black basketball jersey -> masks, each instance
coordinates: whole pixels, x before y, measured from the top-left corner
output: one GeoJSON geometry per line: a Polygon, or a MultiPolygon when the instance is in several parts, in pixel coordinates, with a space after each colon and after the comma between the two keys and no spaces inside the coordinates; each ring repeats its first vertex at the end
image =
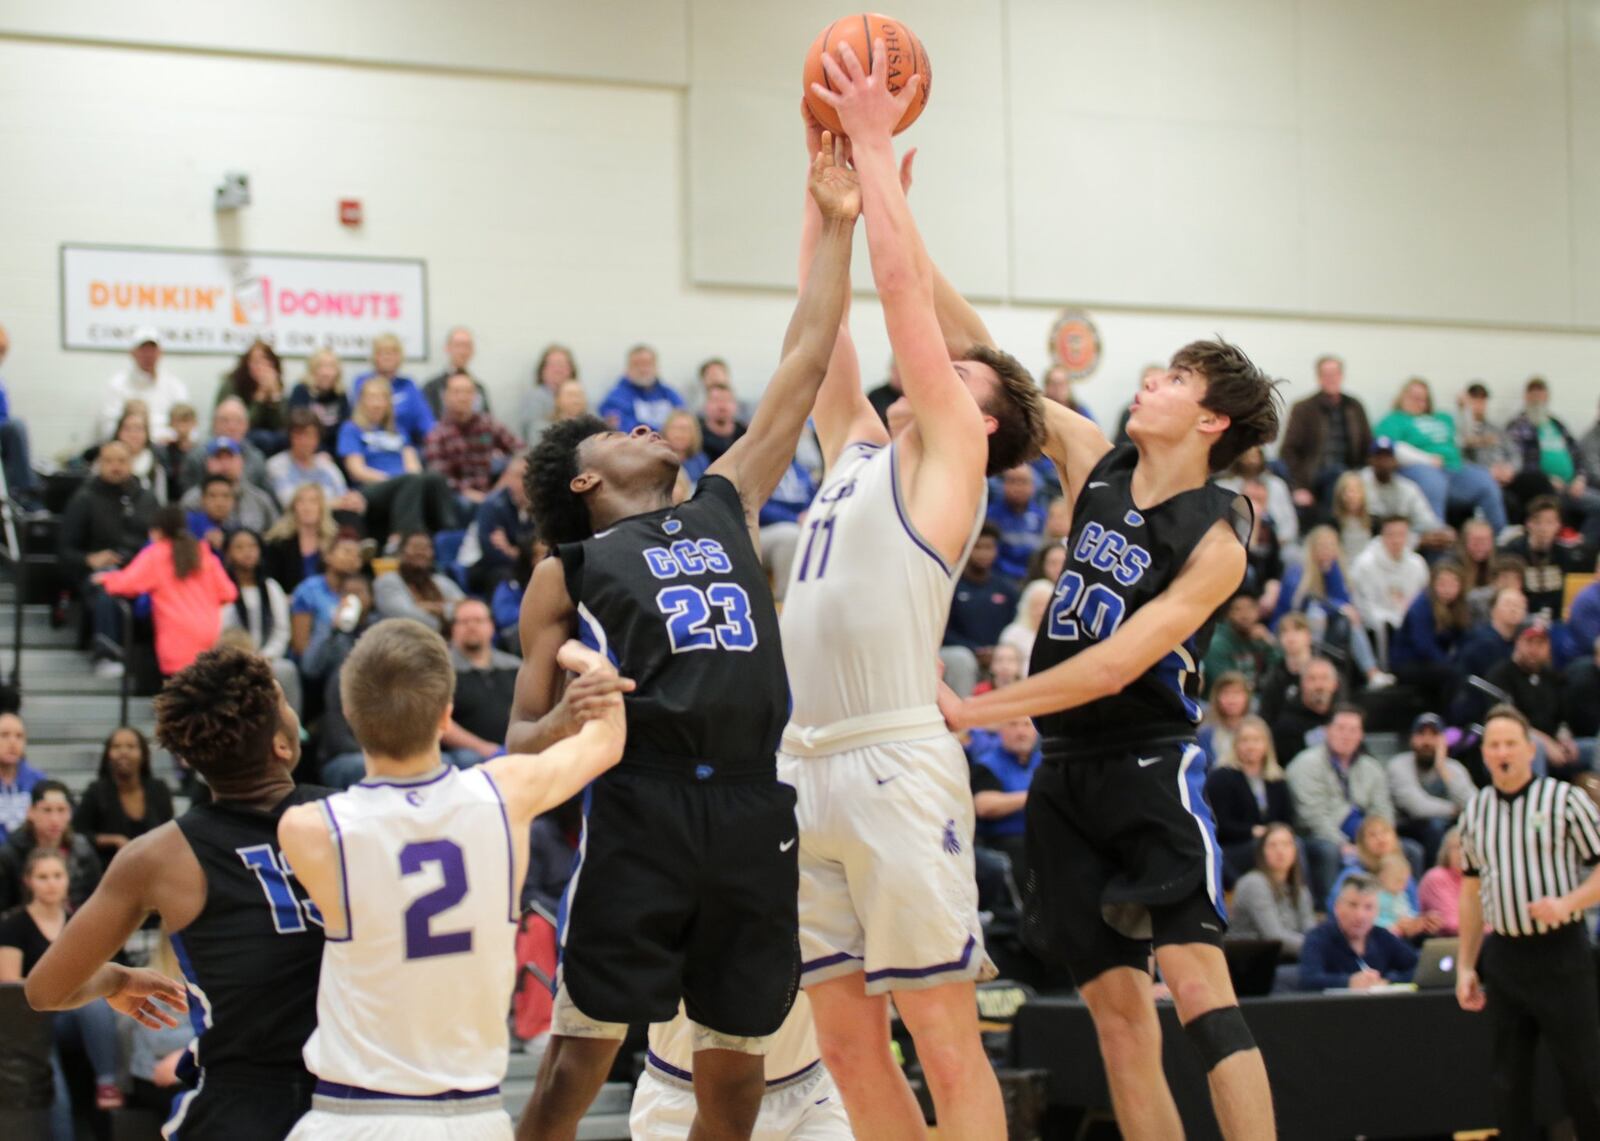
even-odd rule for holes
{"type": "MultiPolygon", "coordinates": [[[[1139,452],[1132,444],[1113,448],[1094,466],[1074,506],[1067,560],[1034,643],[1029,673],[1037,674],[1109,638],[1124,620],[1167,588],[1181,572],[1199,541],[1220,520],[1229,520],[1242,544],[1247,542],[1254,517],[1247,499],[1212,484],[1182,492],[1144,511],[1135,506],[1130,487],[1139,452]]],[[[1036,717],[1036,725],[1054,753],[1095,755],[1191,734],[1200,717],[1198,672],[1219,612],[1121,692],[1072,709],[1036,717]]]]}
{"type": "Polygon", "coordinates": [[[316,1024],[316,998],[324,941],[320,916],[290,871],[276,839],[278,822],[288,807],[330,796],[332,789],[301,785],[270,812],[223,801],[194,806],[176,822],[198,859],[206,881],[206,904],[197,918],[170,938],[190,988],[190,1017],[199,1038],[194,1060],[207,1072],[272,1075],[305,1071],[301,1051],[316,1024]]]}
{"type": "Polygon", "coordinates": [[[577,608],[581,641],[608,657],[637,685],[625,698],[628,732],[625,756],[682,762],[689,772],[701,765],[772,765],[789,709],[789,694],[777,618],[766,574],[748,533],[743,506],[735,486],[722,476],[703,476],[693,497],[680,505],[632,516],[584,541],[559,546],[568,592],[577,608]]]}

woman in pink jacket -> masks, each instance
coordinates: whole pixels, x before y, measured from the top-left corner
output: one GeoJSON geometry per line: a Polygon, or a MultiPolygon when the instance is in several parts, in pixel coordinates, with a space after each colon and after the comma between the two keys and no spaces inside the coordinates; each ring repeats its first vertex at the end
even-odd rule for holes
{"type": "Polygon", "coordinates": [[[237,598],[237,589],[209,545],[198,542],[188,529],[186,515],[180,507],[170,506],[160,509],[154,517],[150,544],[141,550],[126,567],[93,576],[108,594],[131,598],[145,593],[151,597],[157,661],[162,674],[169,677],[190,665],[198,655],[215,644],[221,631],[221,605],[237,598]]]}

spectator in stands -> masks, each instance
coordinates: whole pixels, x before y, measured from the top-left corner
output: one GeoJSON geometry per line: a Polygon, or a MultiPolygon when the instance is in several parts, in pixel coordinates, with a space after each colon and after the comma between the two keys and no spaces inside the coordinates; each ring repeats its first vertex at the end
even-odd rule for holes
{"type": "Polygon", "coordinates": [[[378,620],[372,601],[371,589],[363,577],[357,574],[346,578],[336,612],[325,627],[320,628],[302,660],[307,679],[319,679],[323,686],[324,711],[319,723],[319,774],[321,783],[339,789],[347,788],[365,775],[365,760],[359,744],[343,712],[340,683],[343,664],[361,636],[378,620]]]}
{"type": "Polygon", "coordinates": [[[1028,789],[1042,759],[1038,733],[1030,718],[1022,717],[1003,722],[995,735],[987,734],[973,742],[971,779],[979,842],[1008,855],[1018,883],[1026,879],[1027,859],[1024,838],[1024,815],[1028,789]]]}
{"type": "Polygon", "coordinates": [[[572,378],[562,383],[557,389],[553,414],[553,421],[561,421],[573,419],[589,414],[589,404],[586,390],[578,380],[572,378]]]}
{"type": "Polygon", "coordinates": [[[526,456],[518,455],[512,458],[502,473],[495,489],[478,509],[474,522],[464,539],[456,562],[467,571],[469,586],[474,594],[491,595],[496,586],[512,574],[521,544],[533,536],[534,528],[529,499],[524,483],[526,456]]]}
{"type": "Polygon", "coordinates": [[[683,475],[692,485],[705,473],[711,462],[704,450],[700,426],[695,416],[685,409],[676,409],[667,416],[662,432],[663,436],[678,454],[683,475]]]}
{"type": "Polygon", "coordinates": [[[1340,989],[1363,990],[1411,980],[1418,961],[1418,951],[1392,933],[1377,926],[1378,886],[1369,875],[1350,876],[1342,885],[1333,909],[1333,917],[1313,929],[1303,941],[1300,964],[1301,989],[1308,991],[1340,989]]]}
{"type": "Polygon", "coordinates": [[[1506,437],[1514,452],[1518,473],[1512,487],[1524,503],[1542,495],[1555,493],[1575,517],[1583,518],[1600,508],[1600,494],[1589,487],[1578,442],[1562,421],[1549,412],[1549,386],[1542,377],[1534,376],[1525,385],[1523,411],[1507,425],[1506,437]]]}
{"type": "Polygon", "coordinates": [[[1480,511],[1498,535],[1508,525],[1500,487],[1486,468],[1463,461],[1455,438],[1455,423],[1449,415],[1435,411],[1430,388],[1425,380],[1413,378],[1402,387],[1391,412],[1376,425],[1376,434],[1394,440],[1402,474],[1418,483],[1437,516],[1445,519],[1447,502],[1464,509],[1480,511]]]}
{"type": "Polygon", "coordinates": [[[175,817],[170,788],[153,774],[150,745],[143,733],[126,725],[113,730],[104,743],[96,779],[85,788],[73,818],[73,829],[91,841],[102,863],[107,865],[129,842],[175,817]]]}
{"type": "Polygon", "coordinates": [[[152,494],[131,475],[131,458],[125,445],[114,441],[101,447],[93,475],[76,491],[66,507],[58,540],[60,561],[64,572],[77,578],[80,584],[93,573],[123,565],[145,544],[152,519],[160,506],[152,494]]]}
{"type": "Polygon", "coordinates": [[[1379,885],[1379,897],[1378,926],[1406,939],[1418,940],[1437,933],[1439,920],[1437,916],[1420,915],[1416,899],[1416,884],[1410,863],[1404,855],[1396,850],[1383,857],[1374,876],[1379,885]]]}
{"type": "Polygon", "coordinates": [[[897,362],[891,355],[888,364],[886,380],[866,393],[868,400],[885,425],[889,425],[888,410],[904,395],[897,362]]]}
{"type": "MultiPolygon", "coordinates": [[[[145,593],[151,597],[157,661],[163,676],[170,676],[189,666],[200,653],[214,645],[221,631],[220,606],[237,598],[237,591],[210,547],[195,540],[182,510],[171,506],[158,510],[151,530],[151,542],[124,569],[99,572],[96,578],[107,595],[132,598],[145,593]]],[[[114,612],[97,616],[102,636],[115,637],[114,612]]],[[[120,676],[121,670],[100,670],[105,676],[120,676]]]]}
{"type": "Polygon", "coordinates": [[[1313,657],[1302,669],[1298,685],[1287,690],[1272,725],[1275,746],[1279,755],[1293,758],[1306,748],[1321,743],[1323,730],[1332,718],[1340,691],[1340,676],[1332,661],[1322,657],[1313,657]]]}
{"type": "MultiPolygon", "coordinates": [[[[987,669],[993,648],[998,644],[1001,634],[1016,613],[1018,594],[1015,584],[997,573],[995,568],[999,547],[999,531],[992,523],[984,522],[956,584],[943,643],[946,649],[963,648],[971,653],[973,661],[959,668],[975,680],[978,672],[987,669]]],[[[959,654],[940,653],[951,670],[950,660],[962,658],[959,654]]]]}
{"type": "Polygon", "coordinates": [[[1292,802],[1284,771],[1279,762],[1266,723],[1256,716],[1244,717],[1228,748],[1221,752],[1205,783],[1205,795],[1214,812],[1218,841],[1222,845],[1225,879],[1230,882],[1243,875],[1257,861],[1258,843],[1273,824],[1289,825],[1292,821],[1292,802]]]}
{"type": "Polygon", "coordinates": [[[1058,582],[1065,567],[1067,552],[1065,546],[1059,541],[1052,542],[1048,541],[1037,550],[1029,561],[1022,585],[1026,585],[1035,581],[1044,581],[1052,585],[1058,582]]]}
{"type": "MultiPolygon", "coordinates": [[[[132,1027],[128,1061],[131,1089],[127,1100],[130,1108],[143,1110],[164,1123],[170,1116],[174,1100],[183,1089],[178,1073],[178,1067],[194,1034],[192,1023],[182,1018],[176,1027],[150,1027],[138,1022],[132,1027]]],[[[185,979],[164,927],[159,932],[148,966],[174,982],[184,983],[185,979]]]]}
{"type": "Polygon", "coordinates": [[[394,421],[393,427],[412,448],[421,449],[428,433],[434,425],[434,417],[426,399],[413,379],[400,373],[403,362],[403,347],[398,337],[391,334],[381,334],[372,340],[371,370],[354,378],[350,395],[354,407],[359,407],[362,393],[367,382],[373,379],[381,379],[387,382],[394,421]]]}
{"type": "Polygon", "coordinates": [[[683,400],[677,392],[660,379],[656,353],[649,345],[637,344],[627,352],[627,369],[601,403],[598,414],[615,429],[626,433],[643,424],[659,432],[664,425],[667,416],[672,410],[683,406],[683,400]]]}
{"type": "MultiPolygon", "coordinates": [[[[1534,769],[1538,775],[1570,780],[1581,768],[1581,758],[1575,737],[1562,721],[1562,680],[1553,666],[1548,628],[1539,620],[1523,623],[1516,637],[1510,658],[1499,662],[1484,675],[1485,680],[1508,697],[1510,703],[1528,719],[1537,749],[1534,769]]],[[[1476,694],[1476,721],[1493,704],[1485,694],[1476,694]]]]}
{"type": "MultiPolygon", "coordinates": [[[[29,855],[22,869],[24,906],[0,919],[0,984],[21,984],[60,934],[74,906],[69,906],[69,866],[60,853],[40,848],[29,855]]],[[[119,1043],[113,1012],[103,998],[80,1007],[50,1013],[54,1042],[50,1057],[54,1094],[50,1109],[50,1136],[68,1141],[75,1136],[74,1106],[61,1058],[61,1045],[71,1043],[86,1054],[95,1077],[95,1108],[106,1111],[122,1108],[125,1101],[118,1085],[119,1043]]]]}
{"type": "Polygon", "coordinates": [[[1304,615],[1292,613],[1284,616],[1276,633],[1281,658],[1265,672],[1255,689],[1259,713],[1269,724],[1273,724],[1284,709],[1290,690],[1297,690],[1304,668],[1314,657],[1314,644],[1309,625],[1304,615]]]}
{"type": "Polygon", "coordinates": [[[464,597],[463,591],[452,579],[436,570],[434,540],[428,532],[413,532],[404,536],[400,545],[397,569],[378,576],[373,585],[375,605],[380,618],[409,618],[428,626],[437,632],[443,632],[458,602],[464,597]]]}
{"type": "MultiPolygon", "coordinates": [[[[32,470],[30,444],[26,423],[12,415],[6,382],[0,378],[0,458],[9,492],[14,497],[26,502],[32,501],[37,492],[37,479],[32,470]]],[[[4,363],[10,347],[9,335],[4,326],[0,324],[0,366],[4,363]]]]}
{"type": "Polygon", "coordinates": [[[1459,828],[1451,827],[1441,839],[1435,865],[1424,873],[1418,889],[1418,905],[1422,912],[1433,915],[1436,920],[1436,933],[1441,936],[1455,936],[1459,934],[1459,903],[1463,866],[1459,828]]]}
{"type": "MultiPolygon", "coordinates": [[[[1360,873],[1378,877],[1385,858],[1398,854],[1418,871],[1423,863],[1420,846],[1400,837],[1389,817],[1378,815],[1367,815],[1362,818],[1356,831],[1354,849],[1345,859],[1345,863],[1329,894],[1326,906],[1331,910],[1340,885],[1349,875],[1360,873]]],[[[1399,932],[1408,938],[1424,930],[1425,925],[1414,925],[1416,930],[1399,932]]],[[[1415,885],[1408,888],[1413,914],[1415,913],[1415,885]]]]}
{"type": "Polygon", "coordinates": [[[1041,544],[1045,513],[1035,498],[1036,481],[1032,467],[1020,465],[1004,472],[1001,477],[1001,495],[989,498],[988,521],[996,527],[1000,535],[996,568],[1000,574],[1014,581],[1020,581],[1026,572],[1029,560],[1041,544]]]}
{"type": "Polygon", "coordinates": [[[198,498],[198,508],[186,511],[187,524],[191,532],[220,554],[228,536],[235,528],[236,504],[236,489],[233,481],[222,475],[207,475],[200,486],[192,489],[192,494],[198,498]]]}
{"type": "Polygon", "coordinates": [[[292,593],[304,579],[324,572],[324,553],[339,531],[321,484],[306,483],[299,485],[288,500],[288,509],[263,537],[262,571],[275,581],[287,592],[292,593]]]}
{"type": "Polygon", "coordinates": [[[46,774],[28,763],[25,756],[27,742],[25,724],[16,713],[0,713],[0,844],[25,822],[31,801],[32,789],[46,778],[46,774]]]}
{"type": "Polygon", "coordinates": [[[1292,546],[1299,542],[1299,525],[1297,511],[1289,484],[1268,468],[1264,451],[1260,446],[1244,451],[1223,474],[1215,479],[1218,486],[1240,493],[1251,483],[1260,483],[1266,491],[1267,515],[1280,542],[1292,546]]]}
{"type": "Polygon", "coordinates": [[[271,480],[266,467],[266,457],[248,438],[248,414],[244,403],[236,397],[225,397],[213,410],[210,435],[204,444],[191,448],[185,459],[182,483],[186,489],[198,485],[210,469],[211,445],[226,439],[243,458],[242,477],[264,491],[271,491],[271,480]]]}
{"type": "Polygon", "coordinates": [[[1338,535],[1330,526],[1313,528],[1307,539],[1303,563],[1285,569],[1274,616],[1274,624],[1291,611],[1306,613],[1315,636],[1321,623],[1325,642],[1347,650],[1369,689],[1382,688],[1393,683],[1393,677],[1380,669],[1362,615],[1353,603],[1340,560],[1338,535]]]}
{"type": "Polygon", "coordinates": [[[1495,595],[1488,620],[1470,627],[1461,642],[1457,652],[1457,667],[1463,677],[1486,677],[1498,663],[1511,659],[1517,633],[1524,625],[1528,610],[1526,597],[1518,586],[1501,587],[1495,595]]]}
{"type": "Polygon", "coordinates": [[[1585,651],[1600,637],[1600,574],[1576,593],[1567,614],[1566,626],[1573,643],[1585,651]]]}
{"type": "Polygon", "coordinates": [[[1342,561],[1352,564],[1372,540],[1375,528],[1368,495],[1363,477],[1371,469],[1364,469],[1360,472],[1348,471],[1339,476],[1334,485],[1332,508],[1332,526],[1338,531],[1342,561]]]}
{"type": "Polygon", "coordinates": [[[192,487],[179,502],[186,511],[201,510],[204,485],[216,477],[227,478],[234,490],[234,508],[227,520],[225,531],[242,527],[262,532],[271,527],[280,514],[279,506],[270,493],[245,478],[245,466],[241,448],[234,440],[220,436],[207,444],[204,475],[201,487],[192,487]]]}
{"type": "Polygon", "coordinates": [[[1287,467],[1296,505],[1307,510],[1318,502],[1326,502],[1333,484],[1342,472],[1363,467],[1372,436],[1366,411],[1359,400],[1342,392],[1344,365],[1339,358],[1327,354],[1317,359],[1315,367],[1319,392],[1296,403],[1291,409],[1278,454],[1287,467]]]}
{"type": "Polygon", "coordinates": [[[262,545],[260,537],[253,531],[242,529],[229,536],[224,551],[225,567],[236,588],[237,598],[221,607],[222,630],[238,630],[248,637],[249,648],[268,661],[288,703],[298,714],[302,708],[301,680],[297,667],[288,657],[291,628],[288,600],[282,585],[262,572],[262,545]]]}
{"type": "Polygon", "coordinates": [[[1251,845],[1254,867],[1240,876],[1234,888],[1230,906],[1228,937],[1239,939],[1274,939],[1280,942],[1280,959],[1290,962],[1299,961],[1305,935],[1317,926],[1311,893],[1306,883],[1293,830],[1287,823],[1266,824],[1251,845]]]}
{"type": "Polygon", "coordinates": [[[493,622],[497,632],[497,645],[504,650],[520,655],[522,651],[519,626],[522,600],[535,565],[549,552],[544,544],[536,540],[530,532],[519,540],[517,556],[510,576],[503,579],[494,587],[490,603],[493,622]]]}
{"type": "Polygon", "coordinates": [[[81,906],[98,884],[102,874],[102,865],[90,840],[72,829],[73,806],[71,796],[65,785],[47,778],[34,786],[25,823],[11,832],[0,851],[0,914],[17,905],[23,898],[22,875],[30,854],[36,850],[57,853],[65,862],[68,873],[68,900],[73,908],[81,906]]]}
{"type": "MultiPolygon", "coordinates": [[[[340,427],[337,450],[350,478],[361,492],[367,506],[367,533],[380,542],[392,535],[413,531],[435,533],[451,526],[455,509],[448,485],[440,474],[423,471],[417,452],[398,427],[388,380],[374,376],[361,388],[351,418],[340,427]]],[[[416,402],[426,410],[420,394],[416,402]]]]}
{"type": "Polygon", "coordinates": [[[1488,417],[1489,391],[1482,382],[1471,382],[1457,398],[1457,436],[1464,460],[1489,469],[1503,487],[1515,474],[1517,463],[1502,430],[1491,423],[1488,417]]]}
{"type": "Polygon", "coordinates": [[[312,482],[321,488],[329,504],[339,510],[360,514],[364,511],[365,503],[358,493],[351,492],[343,472],[330,454],[322,450],[322,429],[314,413],[309,408],[294,408],[286,419],[287,448],[268,459],[267,466],[272,492],[280,504],[289,505],[302,485],[312,482]]]}
{"type": "MultiPolygon", "coordinates": [[[[324,549],[324,572],[304,578],[295,588],[290,599],[291,648],[296,655],[305,656],[314,637],[331,626],[334,615],[352,580],[361,577],[363,562],[360,544],[355,538],[339,534],[324,549]]],[[[307,671],[306,676],[308,680],[314,676],[307,671]]]]}
{"type": "MultiPolygon", "coordinates": [[[[1239,674],[1252,691],[1280,656],[1276,642],[1262,621],[1258,600],[1251,594],[1242,590],[1229,601],[1224,612],[1224,620],[1215,627],[1211,643],[1205,656],[1202,676],[1207,679],[1219,678],[1228,673],[1239,674]]],[[[1208,687],[1206,696],[1212,695],[1208,687]]]]}
{"type": "Polygon", "coordinates": [[[488,415],[490,408],[488,389],[470,373],[470,365],[475,353],[475,340],[471,331],[463,326],[456,326],[447,333],[444,346],[448,364],[444,370],[427,381],[422,387],[422,393],[436,421],[445,415],[444,395],[450,379],[457,375],[464,375],[471,381],[474,391],[472,411],[488,415]]]}
{"type": "Polygon", "coordinates": [[[1550,623],[1560,619],[1563,610],[1565,576],[1570,573],[1582,573],[1590,568],[1590,561],[1578,543],[1560,541],[1561,523],[1560,504],[1554,496],[1539,496],[1528,502],[1523,532],[1502,545],[1502,552],[1522,558],[1525,564],[1523,586],[1530,613],[1550,623]]]}
{"type": "Polygon", "coordinates": [[[1005,687],[1021,679],[1026,673],[1026,665],[1015,647],[1005,644],[997,644],[992,651],[985,677],[973,689],[974,695],[1005,687]]]}
{"type": "Polygon", "coordinates": [[[1379,535],[1371,541],[1353,565],[1351,575],[1353,601],[1369,631],[1379,635],[1386,645],[1390,632],[1401,625],[1412,602],[1427,588],[1430,578],[1428,565],[1413,549],[1413,535],[1408,521],[1403,516],[1388,516],[1381,521],[1379,535]]]}
{"type": "Polygon", "coordinates": [[[170,414],[173,404],[190,400],[188,386],[162,365],[162,348],[159,335],[154,328],[146,326],[135,330],[130,347],[130,365],[109,378],[106,397],[100,412],[98,433],[102,439],[110,439],[126,404],[131,400],[141,400],[145,403],[152,435],[159,444],[170,438],[170,414]]]}
{"type": "Polygon", "coordinates": [[[191,455],[201,446],[198,437],[198,416],[194,409],[185,402],[172,406],[170,416],[171,440],[157,447],[157,455],[165,470],[168,501],[181,497],[189,485],[186,481],[191,455]]]}
{"type": "Polygon", "coordinates": [[[493,488],[495,480],[510,458],[523,450],[524,444],[501,423],[486,412],[476,410],[477,390],[471,377],[462,371],[449,378],[443,392],[444,415],[428,434],[425,450],[425,464],[429,470],[444,477],[457,501],[458,519],[468,521],[493,488]]]}
{"type": "Polygon", "coordinates": [[[1469,612],[1463,589],[1463,573],[1458,563],[1441,560],[1432,567],[1427,588],[1412,601],[1390,641],[1388,666],[1400,681],[1419,690],[1428,708],[1446,708],[1460,680],[1454,661],[1455,652],[1470,626],[1469,612]]]}
{"type": "Polygon", "coordinates": [[[451,653],[456,683],[450,722],[441,736],[441,747],[458,767],[466,768],[498,755],[503,749],[521,659],[493,647],[494,629],[488,605],[476,598],[464,598],[456,605],[451,628],[451,653]]]}
{"type": "MultiPolygon", "coordinates": [[[[127,448],[130,458],[130,472],[162,505],[169,502],[168,472],[163,459],[152,446],[149,436],[148,416],[142,404],[133,401],[118,420],[113,438],[127,448]]],[[[98,454],[99,448],[95,447],[91,453],[98,454]]]]}
{"type": "Polygon", "coordinates": [[[1054,590],[1054,584],[1042,580],[1035,580],[1026,586],[1019,597],[1014,620],[1002,630],[999,644],[1010,645],[1017,650],[1023,663],[1025,677],[1030,665],[1034,643],[1054,590]]]}
{"type": "MultiPolygon", "coordinates": [[[[551,343],[544,348],[535,367],[532,386],[524,390],[518,412],[518,423],[521,436],[531,442],[536,441],[546,427],[558,418],[556,414],[558,392],[566,382],[577,382],[579,376],[577,364],[570,350],[563,345],[551,343]]],[[[582,395],[581,382],[575,390],[582,395]]]]}
{"type": "MultiPolygon", "coordinates": [[[[1208,762],[1214,764],[1224,755],[1232,751],[1235,734],[1250,714],[1253,691],[1253,686],[1243,673],[1235,671],[1221,671],[1213,683],[1206,708],[1197,731],[1197,742],[1206,756],[1208,762]]],[[[1208,665],[1203,672],[1211,672],[1208,665]]]]}
{"type": "Polygon", "coordinates": [[[1473,625],[1488,622],[1494,601],[1502,590],[1511,589],[1521,592],[1525,581],[1526,563],[1519,555],[1495,554],[1490,563],[1490,571],[1487,585],[1469,590],[1467,598],[1469,618],[1473,625]]]}
{"type": "Polygon", "coordinates": [[[1058,363],[1051,366],[1044,374],[1041,386],[1044,397],[1083,416],[1092,422],[1099,423],[1088,406],[1074,399],[1071,372],[1063,365],[1058,363]]]}
{"type": "Polygon", "coordinates": [[[1244,493],[1251,502],[1253,511],[1252,528],[1246,545],[1247,563],[1244,588],[1258,596],[1263,610],[1269,613],[1275,612],[1281,596],[1281,581],[1285,572],[1286,557],[1293,562],[1299,552],[1284,548],[1278,539],[1266,512],[1266,490],[1261,484],[1247,484],[1244,493]]]}
{"type": "Polygon", "coordinates": [[[1462,566],[1464,573],[1464,586],[1467,592],[1492,585],[1494,576],[1493,565],[1496,555],[1494,532],[1486,521],[1476,517],[1466,521],[1461,528],[1459,539],[1455,549],[1455,558],[1462,566]]]}
{"type": "MultiPolygon", "coordinates": [[[[727,389],[731,395],[733,390],[730,370],[726,361],[719,357],[711,357],[701,363],[697,371],[697,381],[685,395],[685,407],[697,416],[701,415],[711,392],[716,389],[727,389]]],[[[748,402],[738,400],[735,396],[734,416],[739,420],[748,423],[753,410],[748,402]]]]}
{"type": "Polygon", "coordinates": [[[229,397],[235,397],[245,404],[248,420],[248,440],[265,455],[275,454],[285,446],[284,438],[287,387],[283,380],[281,360],[272,347],[258,339],[239,358],[232,370],[223,377],[218,389],[215,404],[229,397]]]}
{"type": "Polygon", "coordinates": [[[321,429],[321,447],[325,452],[334,450],[339,427],[350,415],[350,404],[342,384],[342,365],[336,353],[332,349],[324,348],[316,351],[306,361],[306,378],[296,384],[289,397],[290,410],[305,409],[314,416],[321,429]]]}
{"type": "Polygon", "coordinates": [[[1308,865],[1316,899],[1325,897],[1342,861],[1356,857],[1355,839],[1361,823],[1368,815],[1393,820],[1394,811],[1383,766],[1363,751],[1364,713],[1357,705],[1339,705],[1326,725],[1324,742],[1306,748],[1291,760],[1285,772],[1292,798],[1294,821],[1307,846],[1308,865]]]}
{"type": "MultiPolygon", "coordinates": [[[[1442,521],[1417,483],[1400,474],[1394,441],[1386,437],[1379,437],[1371,446],[1370,465],[1357,473],[1365,492],[1368,511],[1372,517],[1404,516],[1410,524],[1418,545],[1426,550],[1443,550],[1456,541],[1456,532],[1442,521]]],[[[1494,531],[1490,528],[1491,546],[1494,531]]]]}
{"type": "MultiPolygon", "coordinates": [[[[772,580],[774,597],[781,604],[785,595],[791,567],[799,542],[804,517],[817,491],[817,484],[808,470],[795,459],[791,464],[767,502],[762,505],[758,516],[761,558],[772,580]]],[[[825,560],[826,544],[817,554],[819,561],[825,560]]]]}
{"type": "Polygon", "coordinates": [[[724,385],[714,385],[707,388],[699,422],[703,449],[709,461],[714,462],[747,431],[748,419],[740,414],[740,407],[731,387],[724,385]]]}
{"type": "MultiPolygon", "coordinates": [[[[1578,746],[1581,766],[1591,770],[1600,768],[1600,759],[1596,755],[1596,740],[1600,735],[1600,636],[1587,643],[1591,653],[1570,663],[1563,677],[1562,716],[1578,746]]],[[[0,791],[0,804],[3,804],[3,791],[0,791]]]]}

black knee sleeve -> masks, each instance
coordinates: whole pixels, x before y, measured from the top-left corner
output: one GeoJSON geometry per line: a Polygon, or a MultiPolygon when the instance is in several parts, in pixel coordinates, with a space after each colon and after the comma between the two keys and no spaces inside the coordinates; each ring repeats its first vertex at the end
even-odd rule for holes
{"type": "Polygon", "coordinates": [[[1232,1054],[1256,1049],[1256,1043],[1237,1005],[1210,1010],[1185,1025],[1184,1030],[1200,1055],[1208,1073],[1232,1054]]]}

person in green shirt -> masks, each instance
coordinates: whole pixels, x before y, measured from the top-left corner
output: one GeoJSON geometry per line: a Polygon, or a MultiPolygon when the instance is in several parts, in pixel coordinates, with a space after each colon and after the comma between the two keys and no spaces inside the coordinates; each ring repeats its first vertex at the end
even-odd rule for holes
{"type": "Polygon", "coordinates": [[[1374,428],[1376,438],[1392,440],[1401,465],[1400,473],[1418,484],[1438,516],[1445,518],[1448,505],[1480,512],[1498,534],[1508,525],[1501,488],[1487,468],[1463,461],[1456,439],[1456,427],[1453,417],[1435,410],[1428,382],[1414,377],[1403,385],[1393,408],[1374,428]]]}
{"type": "Polygon", "coordinates": [[[1542,377],[1534,376],[1525,385],[1523,412],[1507,426],[1507,436],[1522,467],[1512,489],[1527,488],[1529,501],[1538,494],[1557,494],[1565,521],[1581,524],[1586,546],[1600,545],[1600,488],[1591,485],[1586,471],[1581,447],[1563,422],[1549,412],[1549,386],[1542,377]]]}

